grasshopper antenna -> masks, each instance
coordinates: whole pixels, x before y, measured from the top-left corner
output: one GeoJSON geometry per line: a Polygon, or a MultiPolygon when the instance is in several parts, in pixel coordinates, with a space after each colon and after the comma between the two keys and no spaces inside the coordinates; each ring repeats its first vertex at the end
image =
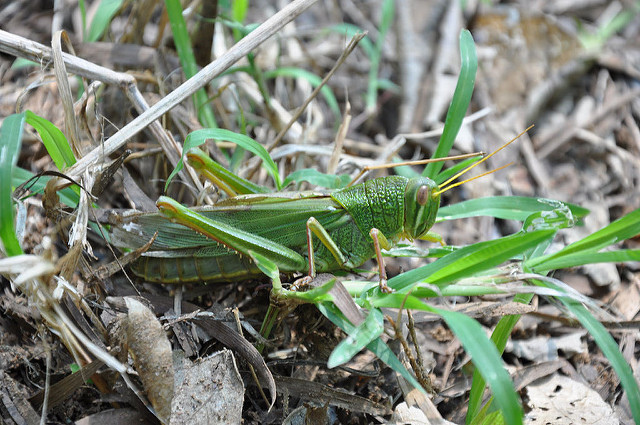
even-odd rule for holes
{"type": "Polygon", "coordinates": [[[393,163],[374,165],[367,166],[363,167],[359,174],[346,186],[348,187],[352,186],[356,182],[366,173],[373,170],[390,168],[399,166],[414,165],[419,165],[436,162],[439,162],[447,160],[457,160],[466,159],[478,156],[484,157],[486,154],[483,152],[476,152],[472,153],[458,155],[439,158],[427,159],[412,161],[408,161],[393,163]]]}
{"type": "Polygon", "coordinates": [[[458,178],[483,162],[487,160],[515,141],[535,126],[533,124],[512,139],[493,152],[476,162],[467,167],[442,184],[437,192],[433,193],[434,196],[439,195],[455,187],[487,175],[494,173],[511,165],[513,163],[510,163],[495,169],[456,183],[450,184],[458,178]]]}

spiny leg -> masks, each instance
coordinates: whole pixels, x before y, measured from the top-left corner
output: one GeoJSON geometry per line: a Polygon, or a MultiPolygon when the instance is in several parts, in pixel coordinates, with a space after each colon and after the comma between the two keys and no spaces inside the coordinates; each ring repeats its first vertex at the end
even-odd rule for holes
{"type": "Polygon", "coordinates": [[[372,228],[369,233],[373,241],[375,251],[379,269],[379,278],[380,276],[379,285],[380,291],[384,293],[391,293],[392,289],[387,285],[387,276],[384,261],[382,256],[381,247],[388,250],[392,247],[384,235],[376,228],[372,228]]]}

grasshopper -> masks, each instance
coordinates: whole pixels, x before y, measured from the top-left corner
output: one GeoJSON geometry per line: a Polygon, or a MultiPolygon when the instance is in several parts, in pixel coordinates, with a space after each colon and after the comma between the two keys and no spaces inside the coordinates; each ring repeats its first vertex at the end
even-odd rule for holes
{"type": "MultiPolygon", "coordinates": [[[[211,282],[243,280],[260,276],[261,272],[249,257],[252,251],[265,256],[278,266],[281,272],[292,273],[308,270],[309,277],[318,272],[355,269],[376,255],[380,272],[380,289],[389,293],[381,251],[392,247],[401,239],[442,240],[428,232],[435,223],[442,193],[465,182],[499,170],[505,166],[458,183],[452,182],[514,141],[517,137],[494,152],[466,168],[441,185],[426,177],[408,179],[400,176],[381,177],[335,191],[286,192],[237,195],[211,206],[190,209],[163,195],[156,201],[160,214],[136,213],[126,215],[113,230],[113,242],[120,247],[139,248],[159,232],[150,249],[131,265],[132,272],[150,282],[168,283],[211,282]]],[[[187,154],[188,161],[197,168],[202,168],[202,156],[192,151],[187,154]]],[[[421,162],[469,158],[478,153],[421,162]]]]}

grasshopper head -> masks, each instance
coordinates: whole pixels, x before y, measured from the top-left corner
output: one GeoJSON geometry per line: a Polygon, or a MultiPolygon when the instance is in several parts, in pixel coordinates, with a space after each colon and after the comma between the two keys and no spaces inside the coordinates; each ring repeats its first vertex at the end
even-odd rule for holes
{"type": "Polygon", "coordinates": [[[410,240],[423,236],[434,225],[440,202],[439,187],[433,180],[425,177],[409,179],[405,192],[404,231],[404,237],[410,240]]]}

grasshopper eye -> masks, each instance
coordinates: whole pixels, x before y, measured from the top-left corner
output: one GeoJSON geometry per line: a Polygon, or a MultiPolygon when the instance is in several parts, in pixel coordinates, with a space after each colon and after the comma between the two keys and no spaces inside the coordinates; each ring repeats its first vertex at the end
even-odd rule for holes
{"type": "Polygon", "coordinates": [[[424,185],[421,185],[417,191],[416,196],[416,201],[418,205],[422,206],[426,205],[429,201],[431,197],[430,196],[431,190],[428,186],[424,185]]]}
{"type": "Polygon", "coordinates": [[[438,189],[438,185],[432,180],[425,177],[409,180],[406,187],[405,200],[404,236],[410,239],[418,238],[424,234],[432,227],[435,222],[440,200],[439,194],[434,195],[438,189]]]}

